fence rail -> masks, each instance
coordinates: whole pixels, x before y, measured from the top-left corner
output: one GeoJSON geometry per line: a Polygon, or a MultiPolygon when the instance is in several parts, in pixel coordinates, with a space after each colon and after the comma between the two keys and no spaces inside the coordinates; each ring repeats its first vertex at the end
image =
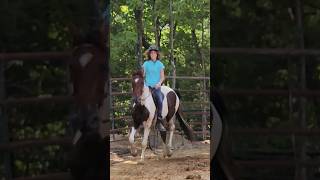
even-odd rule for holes
{"type": "Polygon", "coordinates": [[[260,96],[275,96],[273,95],[282,96],[290,96],[288,95],[297,96],[305,96],[307,97],[320,96],[320,90],[301,90],[295,89],[291,90],[279,89],[263,89],[265,90],[259,89],[254,89],[256,90],[250,89],[226,89],[224,90],[219,90],[219,91],[222,95],[233,96],[245,95],[260,96]]]}
{"type": "Polygon", "coordinates": [[[18,60],[22,61],[29,60],[36,60],[40,61],[49,60],[70,60],[72,56],[72,53],[69,51],[66,51],[62,52],[28,52],[10,53],[0,53],[0,61],[5,61],[18,60]]]}
{"type": "Polygon", "coordinates": [[[297,128],[254,128],[230,128],[230,132],[233,134],[238,135],[255,135],[268,136],[272,135],[281,136],[296,135],[303,136],[320,135],[320,128],[307,129],[297,128]]]}
{"type": "Polygon", "coordinates": [[[14,180],[68,180],[72,179],[72,178],[69,172],[62,172],[58,173],[54,173],[42,175],[40,175],[33,177],[21,177],[13,179],[14,180]]]}
{"type": "Polygon", "coordinates": [[[12,142],[0,144],[0,152],[3,151],[10,151],[23,148],[26,148],[38,146],[55,145],[65,145],[63,146],[71,145],[71,138],[67,137],[63,137],[59,138],[58,137],[56,138],[43,139],[25,140],[12,142]]]}
{"type": "MultiPolygon", "coordinates": [[[[177,79],[181,79],[196,80],[210,80],[210,77],[206,77],[200,76],[197,77],[193,76],[176,76],[175,78],[177,79]]],[[[131,80],[131,78],[129,77],[111,77],[113,78],[109,78],[113,81],[122,81],[131,80]]],[[[170,79],[174,78],[173,76],[166,76],[166,79],[170,79]]]]}
{"type": "Polygon", "coordinates": [[[266,167],[293,167],[298,163],[301,165],[308,167],[313,167],[318,166],[320,165],[320,161],[299,161],[295,160],[291,159],[293,160],[235,160],[235,164],[239,167],[247,166],[248,167],[255,167],[259,166],[266,167]]]}
{"type": "Polygon", "coordinates": [[[214,54],[218,54],[239,55],[237,54],[259,55],[286,56],[306,56],[304,55],[319,56],[320,54],[320,49],[306,49],[288,48],[212,48],[211,51],[214,54]]]}

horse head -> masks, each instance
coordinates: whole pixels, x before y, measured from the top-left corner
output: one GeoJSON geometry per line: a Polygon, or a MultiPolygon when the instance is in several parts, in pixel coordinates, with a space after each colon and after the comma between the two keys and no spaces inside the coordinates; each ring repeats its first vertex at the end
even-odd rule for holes
{"type": "Polygon", "coordinates": [[[141,97],[143,93],[144,86],[144,82],[143,71],[141,70],[139,70],[135,72],[132,75],[132,93],[133,99],[136,104],[141,104],[141,97]]]}

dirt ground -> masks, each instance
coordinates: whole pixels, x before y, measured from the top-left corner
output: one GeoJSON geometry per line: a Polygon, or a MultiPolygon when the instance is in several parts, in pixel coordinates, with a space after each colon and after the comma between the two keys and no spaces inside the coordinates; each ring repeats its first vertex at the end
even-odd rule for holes
{"type": "MultiPolygon", "coordinates": [[[[191,144],[189,141],[185,141],[183,145],[176,145],[172,157],[162,158],[162,150],[158,148],[155,152],[151,149],[147,149],[144,163],[139,163],[141,151],[137,151],[139,155],[135,157],[131,156],[129,149],[129,143],[127,137],[123,137],[124,140],[120,141],[111,142],[110,161],[111,165],[110,170],[110,176],[111,180],[128,180],[132,179],[147,180],[172,180],[193,179],[210,180],[210,169],[209,154],[210,146],[209,141],[199,141],[191,144]]],[[[139,140],[136,147],[140,147],[139,140]]]]}

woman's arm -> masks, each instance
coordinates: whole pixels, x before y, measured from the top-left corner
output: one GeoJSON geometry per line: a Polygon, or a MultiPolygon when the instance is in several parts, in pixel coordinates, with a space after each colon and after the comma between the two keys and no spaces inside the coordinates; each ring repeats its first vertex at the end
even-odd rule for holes
{"type": "Polygon", "coordinates": [[[160,72],[160,82],[157,83],[155,87],[158,88],[162,86],[160,85],[164,82],[165,78],[164,71],[163,68],[160,72]]]}
{"type": "Polygon", "coordinates": [[[163,68],[160,72],[160,87],[161,85],[164,81],[165,79],[164,70],[163,68]]]}

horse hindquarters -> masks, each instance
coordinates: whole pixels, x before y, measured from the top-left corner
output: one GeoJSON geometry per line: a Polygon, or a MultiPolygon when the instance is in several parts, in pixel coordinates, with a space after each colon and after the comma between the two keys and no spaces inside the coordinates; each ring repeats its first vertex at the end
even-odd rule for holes
{"type": "Polygon", "coordinates": [[[178,109],[179,101],[174,91],[170,91],[166,93],[167,107],[167,111],[166,120],[168,124],[169,134],[168,144],[166,141],[165,137],[163,140],[164,146],[164,156],[169,156],[169,158],[172,154],[172,144],[173,134],[175,129],[175,125],[174,122],[176,110],[178,109]]]}

